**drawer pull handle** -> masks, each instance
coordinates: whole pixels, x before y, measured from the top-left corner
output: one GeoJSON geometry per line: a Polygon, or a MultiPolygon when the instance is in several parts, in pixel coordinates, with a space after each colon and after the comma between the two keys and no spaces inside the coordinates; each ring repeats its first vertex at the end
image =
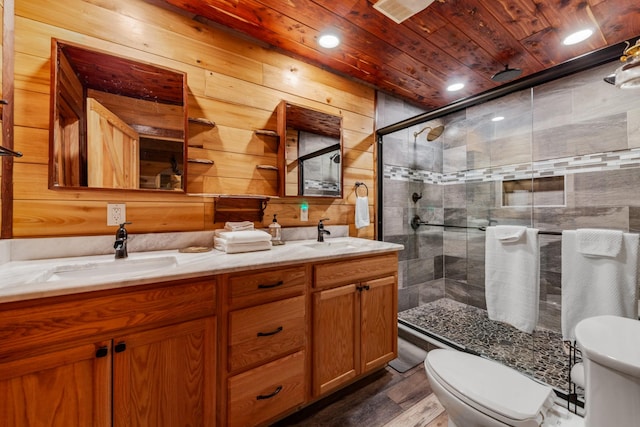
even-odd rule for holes
{"type": "Polygon", "coordinates": [[[257,335],[258,337],[262,337],[271,336],[283,331],[283,327],[281,326],[279,326],[276,330],[269,332],[258,332],[257,335]]]}
{"type": "Polygon", "coordinates": [[[98,348],[96,352],[96,357],[99,358],[106,357],[108,354],[108,348],[107,346],[103,346],[103,347],[98,348]]]}
{"type": "Polygon", "coordinates": [[[283,388],[280,384],[272,393],[271,393],[267,395],[260,395],[256,396],[256,400],[264,400],[272,398],[276,396],[283,388]]]}
{"type": "Polygon", "coordinates": [[[258,285],[258,289],[268,289],[277,287],[282,285],[285,283],[281,280],[277,282],[272,284],[260,284],[258,285]]]}
{"type": "Polygon", "coordinates": [[[126,344],[125,342],[121,342],[117,344],[116,343],[115,349],[114,347],[116,353],[124,352],[126,349],[126,344]]]}

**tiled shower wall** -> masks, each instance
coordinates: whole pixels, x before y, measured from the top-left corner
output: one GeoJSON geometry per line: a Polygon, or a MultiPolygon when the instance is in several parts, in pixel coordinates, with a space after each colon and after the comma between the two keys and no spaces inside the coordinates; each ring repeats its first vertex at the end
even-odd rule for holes
{"type": "MultiPolygon", "coordinates": [[[[523,225],[553,231],[586,227],[616,229],[640,233],[640,91],[623,91],[603,82],[602,78],[618,66],[616,61],[602,66],[476,106],[383,137],[384,182],[383,187],[383,240],[405,244],[405,250],[401,253],[399,307],[401,311],[444,297],[485,309],[484,286],[484,232],[473,228],[462,229],[422,226],[415,232],[409,224],[415,214],[428,223],[476,227],[497,224],[523,225]],[[564,195],[550,204],[548,195],[533,184],[527,188],[525,202],[503,206],[503,182],[544,177],[557,176],[564,181],[564,195]],[[414,133],[426,126],[434,127],[443,124],[446,131],[431,143],[426,138],[427,130],[414,139],[414,133]],[[411,198],[414,192],[422,196],[415,204],[411,198]],[[490,121],[497,116],[505,117],[502,121],[490,121]]],[[[541,235],[541,307],[540,326],[555,329],[560,329],[560,236],[541,235]]],[[[378,129],[422,112],[388,96],[380,95],[378,99],[378,129]]]]}

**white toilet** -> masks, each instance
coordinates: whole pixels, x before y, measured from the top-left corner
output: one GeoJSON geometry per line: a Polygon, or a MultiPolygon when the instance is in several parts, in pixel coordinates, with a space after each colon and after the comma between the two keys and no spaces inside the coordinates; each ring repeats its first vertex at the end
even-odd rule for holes
{"type": "Polygon", "coordinates": [[[585,427],[615,426],[620,427],[637,427],[640,423],[640,321],[616,316],[598,316],[583,320],[576,325],[575,332],[577,344],[581,350],[584,366],[585,396],[585,427]]]}
{"type": "Polygon", "coordinates": [[[436,349],[429,352],[424,362],[429,381],[434,392],[449,415],[449,427],[559,426],[566,427],[638,427],[640,418],[640,321],[614,316],[599,316],[583,320],[575,328],[577,343],[582,352],[585,385],[586,415],[583,419],[554,404],[554,391],[549,387],[539,383],[512,369],[493,361],[455,350],[436,349]]]}

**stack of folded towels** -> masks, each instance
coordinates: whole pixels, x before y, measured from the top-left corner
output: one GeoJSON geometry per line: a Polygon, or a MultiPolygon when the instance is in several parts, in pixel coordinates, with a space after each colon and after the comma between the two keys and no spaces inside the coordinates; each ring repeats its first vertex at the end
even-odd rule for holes
{"type": "Polygon", "coordinates": [[[253,223],[248,222],[227,222],[224,230],[215,230],[214,247],[219,250],[229,253],[237,253],[266,250],[271,249],[271,235],[264,231],[254,229],[253,223]]]}

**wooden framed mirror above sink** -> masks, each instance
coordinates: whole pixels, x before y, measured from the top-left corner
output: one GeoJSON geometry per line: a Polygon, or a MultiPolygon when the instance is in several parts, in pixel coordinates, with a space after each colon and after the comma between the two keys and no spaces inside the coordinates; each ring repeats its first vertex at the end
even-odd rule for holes
{"type": "Polygon", "coordinates": [[[327,197],[336,198],[342,198],[343,192],[343,172],[342,117],[291,103],[282,100],[278,107],[278,132],[280,139],[278,159],[278,165],[281,196],[327,197]]]}
{"type": "Polygon", "coordinates": [[[52,66],[49,177],[49,188],[98,188],[134,190],[157,190],[186,192],[188,118],[186,73],[141,62],[58,40],[52,39],[52,66]]]}

